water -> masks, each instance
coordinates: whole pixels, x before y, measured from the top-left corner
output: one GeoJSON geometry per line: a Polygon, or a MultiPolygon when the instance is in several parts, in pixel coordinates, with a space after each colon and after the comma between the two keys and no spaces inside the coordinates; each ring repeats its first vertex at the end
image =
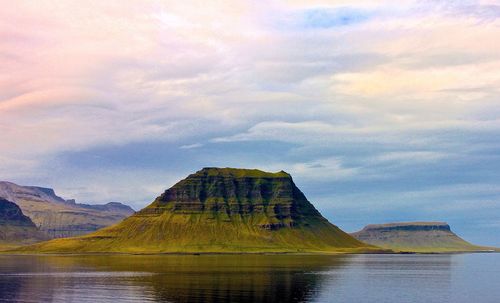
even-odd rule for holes
{"type": "Polygon", "coordinates": [[[500,254],[459,254],[455,255],[342,255],[338,256],[296,255],[204,255],[125,256],[0,256],[0,302],[210,302],[406,302],[495,303],[500,302],[500,254]]]}

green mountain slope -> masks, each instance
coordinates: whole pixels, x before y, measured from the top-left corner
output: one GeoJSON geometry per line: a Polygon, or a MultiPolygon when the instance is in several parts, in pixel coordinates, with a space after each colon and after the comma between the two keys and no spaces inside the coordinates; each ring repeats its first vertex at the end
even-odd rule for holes
{"type": "Polygon", "coordinates": [[[92,252],[162,253],[203,252],[351,252],[373,250],[377,249],[357,240],[330,223],[320,214],[295,185],[290,175],[284,172],[271,173],[255,170],[224,168],[204,168],[176,184],[153,201],[150,205],[116,225],[102,229],[89,235],[66,239],[58,239],[34,245],[22,250],[29,252],[69,253],[92,252]]]}
{"type": "Polygon", "coordinates": [[[366,243],[397,251],[420,252],[454,252],[483,251],[492,250],[491,248],[476,246],[464,240],[451,231],[450,226],[443,222],[406,222],[402,223],[376,224],[368,225],[360,231],[350,234],[355,238],[366,243]]]}

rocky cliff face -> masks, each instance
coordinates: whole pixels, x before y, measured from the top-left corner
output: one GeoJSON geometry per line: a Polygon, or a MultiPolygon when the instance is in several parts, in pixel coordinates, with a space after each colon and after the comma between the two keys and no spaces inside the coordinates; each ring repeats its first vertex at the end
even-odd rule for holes
{"type": "Polygon", "coordinates": [[[40,230],[52,238],[76,236],[85,234],[113,224],[134,213],[134,211],[129,207],[119,203],[113,202],[103,205],[95,205],[79,204],[72,200],[66,200],[56,195],[53,189],[40,187],[28,186],[22,186],[9,182],[0,182],[0,197],[13,201],[22,209],[23,213],[29,217],[40,230]]]}
{"type": "Polygon", "coordinates": [[[452,232],[449,225],[443,222],[403,222],[401,223],[378,224],[368,225],[360,231],[350,234],[354,237],[363,242],[385,248],[401,251],[430,252],[463,251],[482,250],[486,248],[475,246],[462,239],[452,232]]]}
{"type": "Polygon", "coordinates": [[[284,172],[271,173],[255,170],[224,168],[205,168],[189,176],[164,192],[147,207],[116,225],[82,237],[50,241],[27,249],[44,252],[168,252],[273,252],[328,251],[333,252],[370,250],[374,248],[358,241],[330,223],[320,214],[295,185],[290,175],[284,172]]]}
{"type": "Polygon", "coordinates": [[[292,227],[304,224],[308,225],[308,220],[326,221],[294,184],[290,175],[284,172],[270,173],[254,170],[223,169],[213,168],[205,168],[181,181],[158,197],[153,204],[141,211],[138,215],[159,214],[166,212],[181,214],[206,214],[213,217],[217,216],[231,222],[231,218],[253,218],[254,223],[261,228],[272,230],[287,227],[292,227]]]}
{"type": "Polygon", "coordinates": [[[0,197],[0,245],[10,244],[11,245],[31,243],[48,239],[47,237],[40,232],[30,218],[24,215],[19,207],[14,203],[0,197]]]}
{"type": "Polygon", "coordinates": [[[364,227],[362,231],[369,232],[380,232],[403,231],[441,231],[447,233],[451,232],[450,226],[444,222],[402,222],[400,223],[374,224],[371,224],[364,227]]]}

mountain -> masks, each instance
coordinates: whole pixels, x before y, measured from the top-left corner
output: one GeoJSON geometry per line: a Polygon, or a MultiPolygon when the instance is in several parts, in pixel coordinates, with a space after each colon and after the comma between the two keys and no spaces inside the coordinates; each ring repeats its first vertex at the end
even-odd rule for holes
{"type": "Polygon", "coordinates": [[[356,252],[376,250],[378,249],[360,242],[330,223],[320,214],[295,185],[290,175],[284,172],[270,173],[257,170],[225,168],[204,168],[182,180],[155,199],[151,204],[135,214],[115,225],[84,236],[65,239],[57,239],[23,248],[24,252],[59,252],[63,253],[102,252],[148,253],[246,252],[356,252]]]}
{"type": "Polygon", "coordinates": [[[120,203],[115,202],[111,202],[104,205],[92,205],[75,203],[75,200],[66,200],[56,195],[53,189],[33,186],[22,186],[9,182],[0,182],[0,196],[15,203],[22,209],[23,213],[29,217],[41,231],[45,233],[51,238],[68,237],[82,235],[116,223],[134,213],[133,209],[120,203]]]}
{"type": "Polygon", "coordinates": [[[39,231],[31,219],[23,214],[21,209],[14,203],[0,197],[0,248],[26,244],[47,240],[49,238],[39,231]]]}
{"type": "Polygon", "coordinates": [[[361,241],[377,246],[397,251],[420,252],[453,252],[480,251],[491,250],[491,248],[482,247],[474,245],[464,240],[451,231],[450,227],[447,223],[441,222],[405,222],[403,223],[375,224],[365,226],[361,231],[350,234],[354,237],[361,241]]]}

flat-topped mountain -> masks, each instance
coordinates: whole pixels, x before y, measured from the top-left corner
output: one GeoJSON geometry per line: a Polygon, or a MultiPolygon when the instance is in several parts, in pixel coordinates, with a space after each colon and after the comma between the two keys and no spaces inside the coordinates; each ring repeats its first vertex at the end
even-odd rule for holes
{"type": "Polygon", "coordinates": [[[450,226],[444,222],[403,222],[401,223],[375,224],[365,226],[361,231],[350,234],[354,237],[361,241],[377,246],[398,251],[425,252],[447,252],[476,251],[489,250],[487,248],[474,245],[464,240],[451,231],[450,226]]]}
{"type": "Polygon", "coordinates": [[[256,170],[225,168],[204,168],[174,185],[154,200],[151,204],[135,214],[115,225],[81,237],[54,240],[27,247],[23,251],[50,252],[119,252],[140,253],[195,252],[347,252],[375,250],[375,248],[358,241],[329,222],[320,214],[295,185],[290,175],[284,172],[270,173],[256,170]]]}
{"type": "Polygon", "coordinates": [[[134,213],[133,209],[120,203],[113,202],[103,205],[92,205],[75,203],[75,200],[66,200],[56,195],[53,189],[33,186],[22,186],[9,182],[0,182],[0,196],[15,203],[22,209],[23,213],[31,219],[39,229],[51,238],[66,237],[81,235],[89,233],[104,227],[109,226],[127,217],[134,213]]]}
{"type": "Polygon", "coordinates": [[[0,247],[5,246],[9,246],[33,243],[39,241],[47,240],[49,238],[39,231],[31,219],[23,214],[21,209],[14,203],[0,197],[0,247]]]}

